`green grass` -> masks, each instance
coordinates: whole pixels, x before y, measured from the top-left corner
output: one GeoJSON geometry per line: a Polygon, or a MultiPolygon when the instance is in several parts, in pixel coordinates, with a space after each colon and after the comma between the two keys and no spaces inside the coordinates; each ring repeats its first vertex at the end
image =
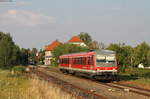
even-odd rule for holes
{"type": "Polygon", "coordinates": [[[149,88],[150,88],[150,70],[146,69],[131,68],[128,68],[124,71],[126,72],[123,72],[119,73],[119,74],[121,81],[122,81],[129,84],[129,85],[142,87],[149,88]]]}
{"type": "Polygon", "coordinates": [[[150,85],[150,79],[140,78],[141,79],[137,79],[136,82],[143,84],[145,84],[150,85]]]}
{"type": "Polygon", "coordinates": [[[128,68],[124,71],[126,72],[121,72],[120,75],[123,81],[124,80],[133,80],[131,79],[135,80],[134,79],[142,78],[146,79],[150,79],[150,70],[146,69],[132,68],[128,68]]]}

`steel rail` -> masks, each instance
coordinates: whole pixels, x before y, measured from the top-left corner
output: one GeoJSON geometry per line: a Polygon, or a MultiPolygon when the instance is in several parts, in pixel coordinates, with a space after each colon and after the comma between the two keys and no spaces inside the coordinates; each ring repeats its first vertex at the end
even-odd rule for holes
{"type": "MultiPolygon", "coordinates": [[[[107,84],[109,83],[104,83],[96,80],[90,79],[88,79],[84,77],[74,76],[75,77],[86,80],[91,81],[96,83],[105,85],[110,87],[117,88],[123,90],[127,88],[129,89],[129,91],[137,94],[145,96],[150,97],[150,90],[149,89],[145,89],[137,87],[127,85],[118,83],[119,82],[115,83],[111,83],[107,84]],[[113,85],[114,84],[116,85],[113,85]],[[137,92],[137,90],[138,90],[138,91],[137,92]]],[[[46,69],[51,70],[49,68],[46,69]]]]}
{"type": "Polygon", "coordinates": [[[54,81],[55,85],[57,82],[58,85],[62,85],[62,87],[61,88],[65,91],[72,95],[75,95],[73,94],[74,92],[72,91],[76,91],[78,94],[77,98],[80,99],[81,99],[81,97],[84,99],[107,99],[107,98],[103,96],[92,92],[88,90],[84,89],[80,87],[69,83],[65,81],[63,81],[57,78],[47,74],[41,71],[35,70],[33,71],[31,72],[33,72],[45,80],[50,82],[54,81]]]}
{"type": "Polygon", "coordinates": [[[150,97],[150,90],[136,87],[126,85],[118,83],[111,83],[106,85],[110,86],[115,87],[117,88],[125,90],[123,89],[128,88],[130,92],[136,93],[144,96],[150,97]],[[113,84],[114,84],[114,85],[113,86],[113,84]],[[119,86],[118,87],[118,85],[119,85],[119,86]],[[126,88],[123,88],[124,87],[126,88]]]}

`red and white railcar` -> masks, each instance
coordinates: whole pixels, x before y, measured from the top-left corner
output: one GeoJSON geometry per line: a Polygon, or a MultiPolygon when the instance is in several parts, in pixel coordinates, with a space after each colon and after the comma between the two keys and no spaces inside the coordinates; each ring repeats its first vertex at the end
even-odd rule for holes
{"type": "Polygon", "coordinates": [[[67,73],[79,73],[86,74],[88,76],[98,79],[104,79],[108,80],[111,79],[115,79],[117,76],[117,71],[118,67],[117,66],[116,55],[114,51],[106,50],[96,50],[98,51],[94,51],[79,53],[69,54],[63,55],[59,57],[59,67],[62,72],[67,73]]]}

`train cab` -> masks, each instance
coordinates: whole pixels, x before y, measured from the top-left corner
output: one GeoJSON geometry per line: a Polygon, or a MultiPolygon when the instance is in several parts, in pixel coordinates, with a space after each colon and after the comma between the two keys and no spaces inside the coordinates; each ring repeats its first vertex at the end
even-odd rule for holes
{"type": "Polygon", "coordinates": [[[97,78],[106,78],[106,79],[114,77],[117,75],[117,70],[118,70],[116,58],[116,53],[114,51],[106,50],[98,50],[100,51],[95,51],[95,69],[94,67],[95,72],[93,76],[97,78]]]}

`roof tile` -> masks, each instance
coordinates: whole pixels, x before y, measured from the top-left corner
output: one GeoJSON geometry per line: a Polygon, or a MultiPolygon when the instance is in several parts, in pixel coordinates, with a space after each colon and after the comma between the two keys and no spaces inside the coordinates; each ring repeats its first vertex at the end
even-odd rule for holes
{"type": "Polygon", "coordinates": [[[61,44],[58,40],[56,40],[54,41],[45,48],[45,51],[52,51],[53,49],[61,44]]]}
{"type": "Polygon", "coordinates": [[[74,36],[67,42],[83,42],[78,36],[74,36]]]}

